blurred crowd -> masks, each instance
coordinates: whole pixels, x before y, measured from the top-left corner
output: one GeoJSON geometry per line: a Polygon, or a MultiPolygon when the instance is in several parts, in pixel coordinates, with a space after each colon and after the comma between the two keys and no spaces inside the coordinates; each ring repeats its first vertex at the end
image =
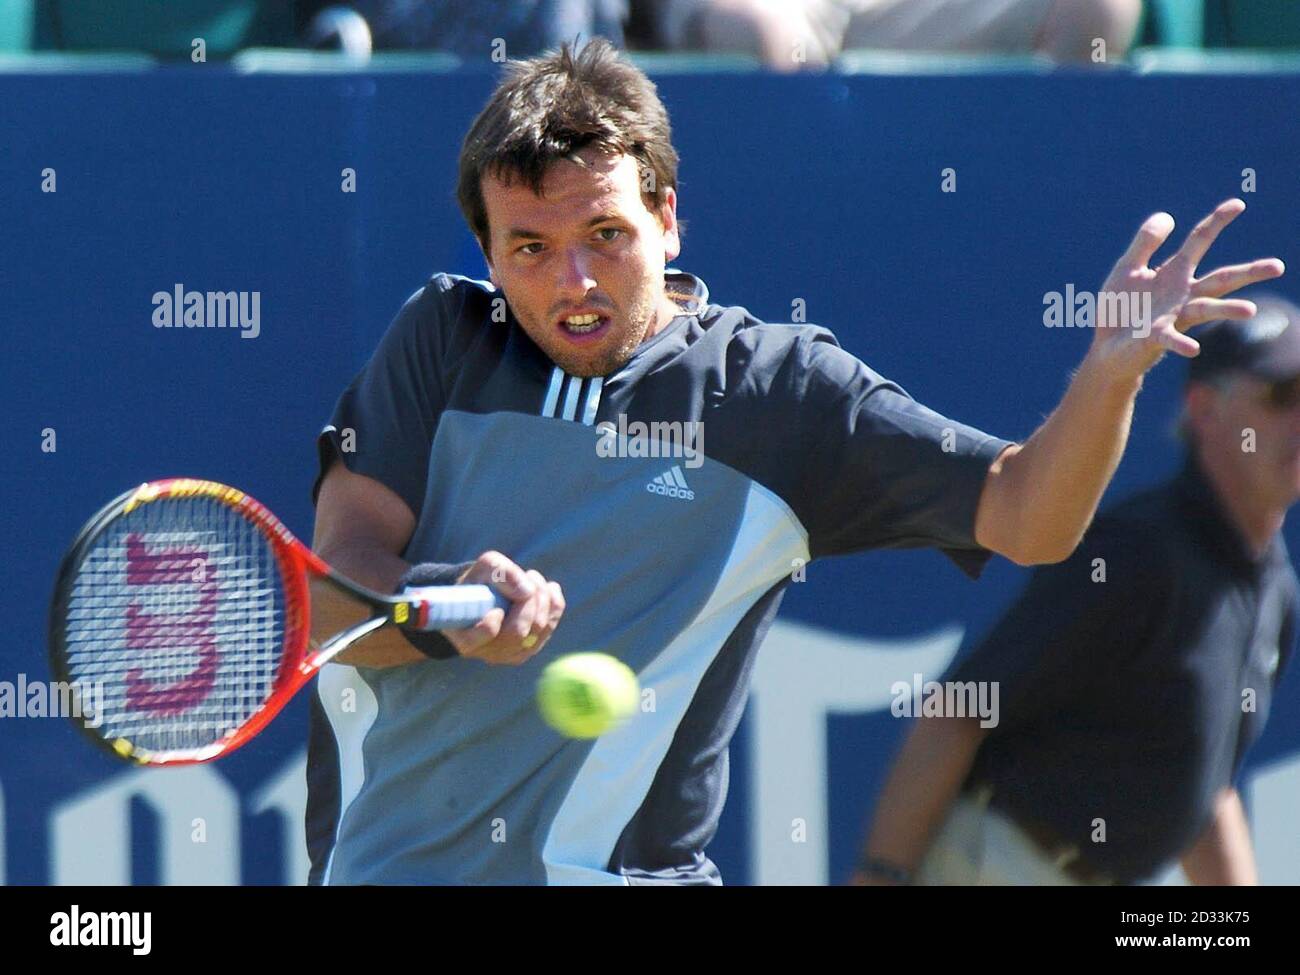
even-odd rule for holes
{"type": "Polygon", "coordinates": [[[334,46],[356,51],[396,49],[444,50],[466,57],[485,56],[498,38],[512,57],[528,56],[570,40],[600,36],[633,50],[712,52],[751,55],[777,71],[825,66],[845,51],[858,49],[1015,54],[1041,53],[1059,61],[1092,62],[1121,57],[1132,43],[1142,11],[1142,0],[352,0],[345,4],[316,0],[301,4],[302,42],[312,46],[334,46]]]}
{"type": "Polygon", "coordinates": [[[1295,0],[166,0],[0,0],[0,54],[16,51],[135,52],[166,60],[217,60],[250,48],[340,50],[358,56],[387,51],[445,52],[468,63],[526,58],[568,42],[580,44],[599,35],[630,51],[746,58],[778,71],[817,69],[858,51],[1029,56],[1082,65],[1121,62],[1133,47],[1300,49],[1300,3],[1295,0]],[[202,37],[202,56],[191,51],[202,37]]]}

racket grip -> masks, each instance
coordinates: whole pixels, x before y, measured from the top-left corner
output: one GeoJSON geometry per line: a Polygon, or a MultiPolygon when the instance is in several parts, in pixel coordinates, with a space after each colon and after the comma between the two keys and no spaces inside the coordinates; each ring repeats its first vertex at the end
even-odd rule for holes
{"type": "Polygon", "coordinates": [[[398,598],[409,603],[412,611],[407,622],[400,624],[402,628],[424,632],[438,630],[470,628],[475,625],[494,607],[509,611],[510,602],[485,584],[410,587],[398,593],[398,598]]]}

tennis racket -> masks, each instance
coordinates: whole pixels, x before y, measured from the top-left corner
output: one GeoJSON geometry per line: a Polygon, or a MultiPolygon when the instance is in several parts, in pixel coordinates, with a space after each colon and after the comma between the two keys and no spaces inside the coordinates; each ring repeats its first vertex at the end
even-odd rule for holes
{"type": "Polygon", "coordinates": [[[420,587],[392,596],[372,591],[341,576],[291,534],[271,512],[240,490],[206,480],[169,479],[145,483],[115,499],[85,525],[62,562],[51,607],[50,656],[55,680],[68,683],[74,721],[97,743],[118,757],[147,767],[207,762],[234,751],[259,733],[324,664],[370,633],[390,625],[419,630],[452,629],[475,625],[491,608],[510,604],[485,585],[420,587]],[[373,609],[370,618],[335,635],[319,647],[310,646],[309,576],[323,579],[373,609]]]}

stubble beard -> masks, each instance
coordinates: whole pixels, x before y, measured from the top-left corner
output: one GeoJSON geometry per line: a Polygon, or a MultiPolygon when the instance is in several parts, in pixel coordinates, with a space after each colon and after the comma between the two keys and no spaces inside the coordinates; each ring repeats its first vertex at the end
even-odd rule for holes
{"type": "Polygon", "coordinates": [[[610,375],[624,366],[643,342],[657,313],[657,303],[651,291],[627,308],[625,319],[632,324],[623,333],[616,345],[604,351],[595,360],[572,349],[558,348],[551,356],[554,362],[567,374],[583,378],[610,375]]]}

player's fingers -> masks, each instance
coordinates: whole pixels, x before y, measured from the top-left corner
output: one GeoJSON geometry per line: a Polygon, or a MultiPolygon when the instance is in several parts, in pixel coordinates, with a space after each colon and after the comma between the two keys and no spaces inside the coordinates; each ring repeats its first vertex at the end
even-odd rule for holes
{"type": "Polygon", "coordinates": [[[564,614],[566,603],[561,587],[557,582],[551,581],[546,584],[550,590],[550,603],[551,615],[547,623],[548,635],[555,630],[564,614]]]}
{"type": "Polygon", "coordinates": [[[1170,260],[1185,260],[1194,269],[1199,263],[1223,229],[1245,210],[1246,204],[1239,199],[1233,198],[1221,203],[1195,226],[1183,244],[1170,260]]]}
{"type": "MultiPolygon", "coordinates": [[[[537,594],[534,590],[530,595],[514,603],[507,614],[498,639],[510,643],[512,651],[517,648],[530,633],[536,620],[537,594]]],[[[533,584],[525,576],[525,580],[531,589],[533,584]]]]}
{"type": "Polygon", "coordinates": [[[519,644],[507,645],[497,651],[493,659],[488,662],[501,665],[515,666],[525,663],[535,655],[546,642],[539,637],[536,643],[530,645],[526,648],[519,644]]]}
{"type": "Polygon", "coordinates": [[[535,594],[532,598],[534,603],[534,614],[532,626],[523,641],[524,647],[535,653],[539,642],[546,634],[546,629],[551,613],[551,591],[544,577],[535,570],[528,570],[527,575],[534,586],[535,594]]]}
{"type": "Polygon", "coordinates": [[[1247,319],[1257,314],[1257,307],[1252,301],[1241,299],[1232,299],[1198,298],[1186,302],[1180,312],[1176,325],[1180,331],[1208,322],[1223,319],[1247,319]]]}
{"type": "Polygon", "coordinates": [[[1199,353],[1200,347],[1199,343],[1189,336],[1182,333],[1177,328],[1166,325],[1158,329],[1153,329],[1153,334],[1158,344],[1166,349],[1184,357],[1194,357],[1199,353]]]}
{"type": "Polygon", "coordinates": [[[1280,259],[1270,258],[1219,268],[1194,282],[1190,293],[1195,297],[1208,297],[1217,298],[1253,284],[1279,277],[1285,273],[1285,265],[1280,259]]]}
{"type": "Polygon", "coordinates": [[[520,642],[518,652],[506,651],[508,655],[497,662],[515,665],[525,662],[541,650],[546,644],[556,628],[564,610],[564,600],[562,591],[557,582],[549,582],[533,569],[528,573],[538,587],[539,596],[535,597],[536,613],[531,631],[520,642]]]}
{"type": "Polygon", "coordinates": [[[522,568],[499,552],[489,551],[480,555],[462,581],[489,584],[507,599],[514,603],[530,598],[533,594],[533,585],[522,568]]]}
{"type": "Polygon", "coordinates": [[[1136,268],[1146,267],[1158,249],[1165,243],[1175,226],[1174,218],[1166,212],[1159,212],[1150,216],[1144,221],[1119,264],[1136,268]]]}
{"type": "Polygon", "coordinates": [[[484,648],[497,639],[506,614],[501,608],[493,608],[473,627],[452,631],[443,631],[461,656],[472,657],[480,657],[484,648]]]}
{"type": "Polygon", "coordinates": [[[502,662],[508,665],[515,666],[522,665],[532,658],[541,647],[544,642],[539,640],[537,646],[531,649],[526,650],[522,650],[502,662]]]}
{"type": "Polygon", "coordinates": [[[540,573],[525,570],[499,552],[489,551],[482,554],[462,577],[461,583],[488,583],[513,603],[508,610],[493,608],[473,627],[447,634],[461,655],[496,665],[523,663],[543,646],[545,635],[532,632],[553,615],[550,604],[552,592],[540,573]]]}

